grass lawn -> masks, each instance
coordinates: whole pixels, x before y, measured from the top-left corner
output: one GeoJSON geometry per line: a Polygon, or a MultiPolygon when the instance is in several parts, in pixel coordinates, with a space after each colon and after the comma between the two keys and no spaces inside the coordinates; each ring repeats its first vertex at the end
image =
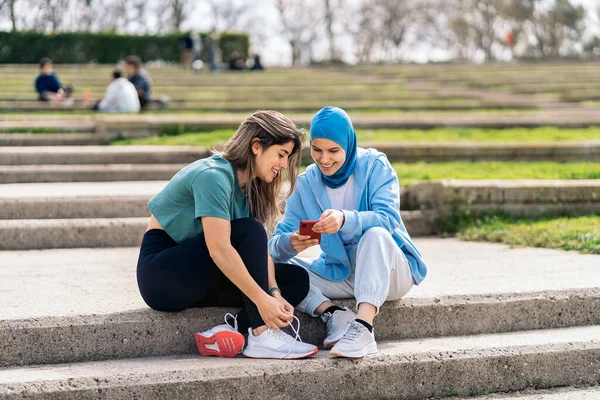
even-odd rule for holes
{"type": "Polygon", "coordinates": [[[448,162],[428,163],[421,162],[417,163],[392,163],[398,174],[399,180],[402,186],[410,186],[415,180],[435,180],[452,179],[475,180],[489,180],[494,179],[507,180],[530,179],[542,179],[546,180],[553,179],[569,180],[578,179],[600,179],[600,163],[588,162],[568,163],[546,162],[448,162]]]}
{"type": "Polygon", "coordinates": [[[600,254],[600,215],[573,217],[560,217],[537,219],[529,219],[517,218],[504,215],[496,215],[473,219],[462,218],[451,227],[450,231],[456,231],[461,239],[475,241],[485,241],[503,243],[513,246],[524,246],[568,250],[576,250],[583,253],[600,254]]]}
{"type": "Polygon", "coordinates": [[[0,130],[0,133],[7,133],[24,134],[22,133],[31,134],[54,134],[59,133],[62,131],[61,130],[53,128],[27,128],[15,127],[11,127],[6,130],[7,131],[1,132],[0,130]]]}
{"type": "MultiPolygon", "coordinates": [[[[495,129],[453,129],[445,128],[428,130],[357,130],[358,140],[364,142],[552,142],[600,140],[600,127],[594,127],[579,129],[562,129],[554,127],[541,127],[532,129],[522,128],[517,128],[501,130],[495,129]]],[[[147,138],[120,140],[112,143],[116,145],[173,145],[210,146],[226,141],[236,130],[230,129],[199,132],[192,132],[175,135],[165,135],[147,138]]]]}

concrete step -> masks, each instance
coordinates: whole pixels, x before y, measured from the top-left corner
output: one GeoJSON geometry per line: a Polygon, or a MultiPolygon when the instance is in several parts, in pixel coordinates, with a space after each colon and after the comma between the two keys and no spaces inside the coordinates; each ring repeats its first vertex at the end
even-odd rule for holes
{"type": "Polygon", "coordinates": [[[0,133],[5,132],[10,132],[18,129],[23,131],[39,129],[51,129],[66,133],[78,133],[91,133],[96,132],[97,123],[88,117],[81,117],[65,118],[61,116],[55,117],[50,117],[46,115],[42,116],[35,116],[30,115],[19,118],[15,116],[13,120],[6,119],[0,120],[0,133]]]}
{"type": "MultiPolygon", "coordinates": [[[[9,135],[0,135],[0,145],[5,141],[14,141],[4,146],[16,146],[25,143],[27,147],[0,147],[0,165],[89,164],[142,164],[165,163],[188,163],[210,155],[208,148],[196,146],[73,146],[80,141],[86,144],[97,144],[101,139],[93,134],[37,135],[9,135]],[[69,146],[58,146],[62,141],[68,142],[69,146]],[[45,147],[32,146],[36,142],[45,147]]],[[[408,143],[400,142],[392,143],[360,142],[361,147],[373,147],[385,153],[390,161],[416,162],[421,161],[431,162],[450,161],[554,161],[559,162],[582,161],[600,161],[600,142],[536,143],[408,143]]],[[[311,160],[309,147],[303,150],[303,159],[306,163],[311,160]]]]}
{"type": "Polygon", "coordinates": [[[38,165],[4,166],[0,167],[0,183],[30,183],[53,182],[97,182],[120,181],[139,181],[168,180],[187,164],[161,164],[157,165],[139,164],[112,164],[110,165],[38,165]]]}
{"type": "MultiPolygon", "coordinates": [[[[161,313],[149,309],[114,313],[103,315],[85,315],[8,320],[0,321],[0,348],[2,352],[0,367],[19,365],[62,363],[122,358],[161,356],[180,354],[197,354],[192,334],[222,323],[226,312],[236,313],[239,309],[203,308],[177,313],[161,313]],[[44,343],[44,351],[38,348],[38,343],[44,343]]],[[[520,331],[600,324],[600,315],[596,311],[600,306],[600,288],[588,289],[493,295],[469,295],[415,298],[385,303],[376,322],[376,337],[377,341],[520,331]]],[[[301,334],[304,341],[321,346],[325,335],[324,326],[319,320],[297,312],[301,325],[301,334]]],[[[352,300],[338,302],[354,309],[355,304],[352,300]]]]}
{"type": "MultiPolygon", "coordinates": [[[[63,248],[104,247],[122,247],[139,246],[148,221],[149,211],[146,212],[144,217],[47,219],[22,219],[0,220],[0,250],[17,250],[63,248]]],[[[402,216],[407,229],[412,236],[427,236],[435,233],[436,227],[431,221],[432,219],[420,211],[403,211],[402,216]]],[[[146,206],[143,198],[130,197],[125,199],[120,215],[129,211],[140,215],[146,206]]],[[[90,212],[89,208],[81,208],[90,206],[94,210],[103,211],[103,204],[96,199],[80,203],[71,211],[75,214],[79,212],[90,212]]],[[[49,208],[55,210],[61,204],[48,202],[49,208]]],[[[68,202],[62,206],[69,207],[68,202]]]]}
{"type": "MultiPolygon", "coordinates": [[[[166,313],[149,310],[140,296],[136,281],[136,266],[139,248],[111,248],[107,249],[73,249],[0,252],[0,365],[65,362],[101,359],[194,353],[192,334],[220,323],[225,312],[234,310],[222,308],[195,309],[180,313],[166,313]]],[[[542,249],[513,249],[499,244],[462,242],[455,239],[417,238],[415,242],[429,264],[429,274],[422,284],[412,289],[402,301],[386,303],[375,322],[375,333],[381,340],[488,333],[599,324],[600,280],[599,264],[600,256],[542,249]]],[[[302,339],[318,344],[323,338],[323,327],[317,320],[301,316],[302,339]]],[[[319,255],[317,246],[302,254],[308,257],[319,255]]],[[[345,305],[354,306],[350,301],[341,301],[345,305]]]]}
{"type": "Polygon", "coordinates": [[[32,219],[26,220],[0,220],[0,250],[14,250],[64,248],[111,247],[120,247],[139,246],[148,221],[148,216],[138,218],[53,219],[39,220],[32,219]]]}
{"type": "MultiPolygon", "coordinates": [[[[591,386],[589,387],[562,387],[544,390],[539,390],[527,389],[522,391],[509,393],[500,393],[489,395],[477,396],[478,400],[512,400],[516,399],[525,400],[595,400],[600,399],[600,386],[591,386]]],[[[456,400],[459,398],[453,397],[447,400],[456,400]]]]}
{"type": "Polygon", "coordinates": [[[146,217],[150,214],[146,203],[166,185],[167,181],[132,181],[130,182],[89,182],[14,184],[0,185],[0,219],[53,219],[86,218],[146,217]]]}
{"type": "Polygon", "coordinates": [[[7,134],[0,134],[0,146],[71,146],[92,145],[96,145],[100,143],[100,139],[95,133],[76,133],[54,134],[18,134],[11,133],[7,134]]]}
{"type": "Polygon", "coordinates": [[[584,180],[448,180],[433,182],[417,182],[412,185],[403,198],[403,207],[410,209],[434,209],[441,215],[451,215],[458,211],[467,212],[471,215],[478,215],[498,211],[517,216],[536,217],[544,215],[562,215],[566,214],[577,215],[594,214],[600,212],[600,180],[584,180]]]}
{"type": "Polygon", "coordinates": [[[600,326],[501,334],[378,342],[379,354],[354,361],[331,358],[324,350],[311,359],[294,361],[246,359],[242,357],[230,359],[205,358],[196,355],[89,362],[63,365],[20,367],[0,370],[0,397],[18,399],[71,399],[112,398],[116,399],[149,398],[189,399],[201,393],[203,397],[218,399],[243,398],[297,398],[330,399],[334,392],[336,398],[388,398],[419,399],[447,396],[449,390],[458,395],[470,395],[474,388],[491,393],[522,390],[533,385],[539,388],[596,383],[600,377],[600,344],[597,339],[600,334],[600,326]]]}
{"type": "Polygon", "coordinates": [[[209,151],[204,147],[178,146],[72,146],[66,147],[58,146],[50,147],[0,147],[0,165],[48,165],[59,164],[63,165],[112,164],[179,164],[192,162],[210,155],[209,151]]]}
{"type": "MultiPolygon", "coordinates": [[[[361,147],[373,147],[385,153],[391,161],[416,162],[422,161],[429,162],[454,161],[546,161],[565,162],[600,161],[600,141],[590,141],[586,142],[530,143],[515,142],[511,143],[381,143],[360,142],[361,147]]],[[[310,159],[309,149],[307,149],[306,159],[310,159]]]]}

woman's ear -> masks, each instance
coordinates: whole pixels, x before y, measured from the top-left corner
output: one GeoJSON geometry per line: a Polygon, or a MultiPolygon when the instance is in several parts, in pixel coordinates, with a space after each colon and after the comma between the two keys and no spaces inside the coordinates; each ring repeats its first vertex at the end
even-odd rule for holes
{"type": "Polygon", "coordinates": [[[262,146],[260,142],[260,139],[256,138],[254,138],[251,143],[252,143],[252,147],[251,145],[252,151],[254,156],[257,156],[260,152],[262,150],[262,146]]]}

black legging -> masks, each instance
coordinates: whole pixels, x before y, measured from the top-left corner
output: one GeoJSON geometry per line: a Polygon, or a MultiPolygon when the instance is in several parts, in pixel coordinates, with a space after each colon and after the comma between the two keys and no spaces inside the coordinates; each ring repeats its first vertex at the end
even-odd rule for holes
{"type": "MultiPolygon", "coordinates": [[[[237,307],[245,307],[238,315],[238,330],[244,334],[249,327],[256,328],[265,324],[255,304],[246,296],[224,275],[211,258],[203,234],[177,244],[164,230],[154,229],[145,233],[141,247],[137,270],[138,285],[143,299],[152,308],[159,311],[181,311],[189,308],[214,306],[237,307]]],[[[231,243],[240,255],[249,273],[263,290],[268,292],[267,234],[263,226],[256,219],[246,218],[231,221],[231,243]]],[[[294,308],[305,298],[309,290],[309,280],[307,272],[301,267],[289,264],[275,264],[275,271],[278,285],[284,297],[294,308]]]]}

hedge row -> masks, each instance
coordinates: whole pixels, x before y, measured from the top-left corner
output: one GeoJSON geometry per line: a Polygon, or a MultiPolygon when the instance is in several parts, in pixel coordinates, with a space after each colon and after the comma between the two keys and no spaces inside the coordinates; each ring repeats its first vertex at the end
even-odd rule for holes
{"type": "MultiPolygon", "coordinates": [[[[160,60],[174,62],[178,62],[180,58],[179,40],[185,34],[181,33],[158,36],[145,36],[121,35],[110,33],[91,33],[85,32],[63,33],[47,35],[39,32],[6,32],[0,31],[0,64],[38,63],[39,59],[46,56],[52,58],[55,63],[74,64],[95,62],[96,63],[114,63],[129,55],[138,55],[145,61],[160,60]]],[[[249,40],[247,34],[227,33],[221,33],[219,43],[224,62],[228,60],[231,53],[237,49],[248,56],[249,40]]],[[[206,42],[206,34],[201,34],[201,38],[206,42]]]]}

